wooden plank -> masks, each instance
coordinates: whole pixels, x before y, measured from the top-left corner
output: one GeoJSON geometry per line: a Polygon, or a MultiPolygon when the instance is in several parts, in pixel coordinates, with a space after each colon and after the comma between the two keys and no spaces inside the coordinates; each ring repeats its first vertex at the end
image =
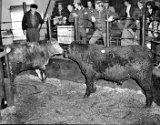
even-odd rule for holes
{"type": "Polygon", "coordinates": [[[23,10],[25,14],[27,11],[26,2],[23,2],[23,10]]]}
{"type": "MultiPolygon", "coordinates": [[[[24,13],[23,6],[21,5],[11,5],[10,8],[11,19],[12,29],[13,37],[15,41],[18,40],[26,40],[26,35],[24,35],[22,28],[22,21],[24,13]]],[[[29,6],[26,6],[28,11],[29,7],[29,6]]]]}
{"type": "Polygon", "coordinates": [[[6,95],[8,106],[12,106],[14,103],[14,96],[15,92],[14,88],[15,90],[14,83],[11,79],[11,74],[9,64],[9,60],[8,55],[9,54],[5,55],[5,60],[7,72],[8,77],[9,81],[9,84],[5,84],[6,91],[6,95]]]}
{"type": "MultiPolygon", "coordinates": [[[[47,17],[51,17],[53,9],[55,5],[55,0],[49,0],[46,10],[43,17],[45,18],[43,19],[49,18],[47,17]]],[[[42,25],[41,23],[39,30],[41,30],[42,26],[42,25]]]]}
{"type": "Polygon", "coordinates": [[[55,5],[55,0],[51,0],[49,5],[48,6],[47,10],[46,11],[46,15],[43,16],[47,16],[50,17],[52,14],[53,9],[55,5]]]}
{"type": "MultiPolygon", "coordinates": [[[[72,41],[74,41],[74,26],[69,26],[65,25],[67,26],[57,26],[58,41],[60,43],[67,44],[71,44],[72,41]]],[[[76,34],[77,38],[76,36],[76,40],[78,40],[78,36],[76,34]]]]}
{"type": "MultiPolygon", "coordinates": [[[[3,68],[2,63],[2,59],[0,56],[0,92],[1,90],[0,95],[1,99],[0,97],[1,104],[1,108],[3,108],[3,102],[2,101],[3,99],[6,100],[6,93],[5,89],[4,76],[3,68]]],[[[0,22],[2,22],[2,0],[0,0],[0,22]]],[[[4,46],[3,45],[2,39],[2,35],[1,32],[0,33],[0,47],[4,46]]],[[[1,25],[0,26],[0,31],[1,31],[1,25]]]]}

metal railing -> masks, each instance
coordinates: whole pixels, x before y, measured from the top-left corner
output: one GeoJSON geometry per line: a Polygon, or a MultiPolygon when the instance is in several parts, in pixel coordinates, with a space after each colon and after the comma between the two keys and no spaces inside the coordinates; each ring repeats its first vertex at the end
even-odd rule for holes
{"type": "MultiPolygon", "coordinates": [[[[7,73],[8,77],[10,80],[10,85],[9,90],[6,90],[6,88],[3,80],[2,79],[2,83],[4,90],[5,94],[4,97],[7,101],[9,106],[13,104],[14,96],[13,83],[10,78],[11,78],[10,69],[9,65],[8,54],[3,55],[5,56],[0,57],[0,69],[1,73],[3,70],[4,69],[1,69],[2,68],[1,63],[3,57],[5,58],[5,62],[7,69],[7,73]]],[[[140,25],[140,29],[136,29],[139,30],[140,30],[141,37],[140,38],[141,42],[140,40],[140,45],[144,46],[145,44],[146,38],[145,40],[146,36],[146,32],[151,31],[149,28],[147,31],[146,26],[146,20],[145,13],[143,13],[142,17],[143,18],[138,21],[140,21],[142,25],[140,25]]],[[[101,20],[104,21],[106,24],[106,41],[108,42],[103,44],[108,47],[109,47],[111,43],[110,43],[111,41],[111,37],[110,30],[116,30],[118,31],[122,29],[112,29],[112,27],[110,27],[110,24],[112,24],[112,22],[108,22],[107,20],[101,20]]],[[[80,27],[79,27],[77,18],[75,18],[74,23],[74,39],[77,40],[78,40],[79,32],[78,32],[80,27]]],[[[48,38],[51,39],[52,37],[52,29],[51,31],[52,27],[51,22],[52,21],[54,20],[50,18],[48,18],[46,22],[47,24],[47,29],[45,30],[48,30],[48,38]]],[[[1,32],[4,31],[8,31],[12,32],[14,30],[23,30],[21,29],[2,29],[1,32]]],[[[4,25],[9,23],[13,23],[22,22],[20,21],[17,21],[13,22],[0,22],[1,25],[4,25]]],[[[57,37],[71,37],[69,36],[64,34],[62,35],[57,34],[57,37]]],[[[4,36],[3,35],[2,40],[7,38],[10,38],[10,36],[9,37],[8,36],[4,36]]],[[[120,39],[118,36],[118,38],[114,36],[112,38],[115,39],[113,38],[120,40],[121,40],[121,36],[120,39]]],[[[4,79],[3,72],[1,78],[4,79]]],[[[120,20],[122,20],[117,18],[116,21],[120,20]]],[[[19,37],[17,36],[11,36],[12,37],[19,37]]],[[[134,39],[132,38],[126,38],[129,39],[134,39]]],[[[89,27],[85,27],[83,28],[87,28],[89,27]]],[[[89,21],[88,19],[87,21],[89,21]]],[[[1,51],[0,53],[1,55],[1,51]]],[[[107,18],[108,20],[108,17],[107,18]]]]}
{"type": "MultiPolygon", "coordinates": [[[[146,32],[150,31],[150,29],[146,29],[146,25],[145,25],[146,23],[145,14],[142,19],[139,21],[143,22],[140,24],[142,24],[140,28],[141,29],[136,29],[139,30],[140,30],[142,35],[141,36],[140,41],[141,39],[141,45],[144,45],[145,41],[145,39],[146,35],[145,37],[146,32]]],[[[122,29],[112,29],[112,27],[110,27],[110,24],[112,24],[112,22],[108,22],[107,20],[103,20],[105,23],[106,21],[106,39],[107,43],[109,43],[108,45],[105,42],[104,44],[105,46],[110,46],[110,40],[111,35],[110,34],[110,30],[116,30],[118,31],[122,29]]],[[[42,29],[44,29],[48,30],[49,39],[51,36],[52,38],[52,31],[53,33],[52,29],[51,31],[52,27],[51,21],[53,21],[53,19],[49,18],[48,17],[47,21],[45,21],[47,24],[47,28],[42,27],[42,29]]],[[[74,26],[74,35],[75,40],[78,40],[78,34],[79,36],[78,32],[79,34],[78,30],[79,31],[78,21],[75,17],[74,26]]],[[[8,31],[10,31],[12,34],[12,31],[17,30],[23,30],[20,28],[16,28],[18,29],[1,29],[1,32],[8,31]]],[[[3,39],[14,37],[20,37],[18,36],[9,36],[5,35],[7,36],[2,36],[2,40],[3,39]]],[[[21,21],[18,21],[14,22],[0,22],[2,26],[3,25],[9,23],[14,23],[19,22],[21,21]]],[[[57,34],[57,38],[58,36],[62,37],[66,37],[68,35],[63,34],[65,35],[61,35],[57,34]]],[[[121,19],[116,19],[116,21],[120,20],[121,19]]],[[[89,27],[85,27],[83,28],[87,28],[89,27]]],[[[42,36],[40,37],[44,37],[46,36],[42,36]]],[[[121,30],[120,32],[122,32],[121,30]]]]}

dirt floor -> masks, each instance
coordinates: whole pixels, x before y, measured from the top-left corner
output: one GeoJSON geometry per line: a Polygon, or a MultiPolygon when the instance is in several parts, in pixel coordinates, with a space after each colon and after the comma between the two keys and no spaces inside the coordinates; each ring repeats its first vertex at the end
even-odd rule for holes
{"type": "MultiPolygon", "coordinates": [[[[61,80],[54,78],[48,78],[46,82],[42,83],[37,77],[28,73],[23,74],[18,76],[15,81],[17,90],[16,101],[15,106],[10,107],[3,110],[1,110],[1,117],[0,124],[4,124],[8,123],[13,124],[66,124],[95,124],[118,125],[160,125],[160,107],[153,103],[153,106],[149,109],[144,108],[145,102],[145,97],[142,93],[139,88],[135,89],[129,89],[122,86],[118,86],[114,83],[103,81],[96,81],[97,89],[96,93],[92,94],[88,99],[82,99],[85,92],[85,85],[82,83],[73,82],[65,80],[61,80]]],[[[128,80],[124,85],[128,82],[133,82],[128,80]]]]}

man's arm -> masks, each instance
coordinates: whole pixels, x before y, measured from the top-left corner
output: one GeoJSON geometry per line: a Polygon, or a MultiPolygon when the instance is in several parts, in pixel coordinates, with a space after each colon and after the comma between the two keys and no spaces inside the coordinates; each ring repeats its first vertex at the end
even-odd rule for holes
{"type": "Polygon", "coordinates": [[[25,13],[22,20],[22,29],[25,30],[27,29],[27,13],[25,13]]]}
{"type": "Polygon", "coordinates": [[[78,16],[75,11],[74,11],[70,13],[68,21],[70,22],[74,22],[76,16],[77,18],[78,16]]]}
{"type": "Polygon", "coordinates": [[[42,24],[44,23],[44,19],[42,19],[41,15],[37,12],[39,19],[39,23],[42,24]]]}
{"type": "Polygon", "coordinates": [[[90,21],[95,23],[96,21],[96,16],[95,18],[96,13],[96,9],[95,11],[94,9],[92,13],[88,13],[88,20],[90,20],[90,21]]]}

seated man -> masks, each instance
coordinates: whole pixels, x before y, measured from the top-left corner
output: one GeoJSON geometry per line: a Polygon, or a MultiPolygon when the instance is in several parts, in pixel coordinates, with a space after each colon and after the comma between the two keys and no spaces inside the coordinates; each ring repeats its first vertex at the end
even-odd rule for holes
{"type": "Polygon", "coordinates": [[[127,26],[128,27],[124,29],[122,34],[121,43],[122,46],[133,45],[139,45],[138,36],[138,34],[136,34],[136,30],[137,30],[136,24],[132,22],[133,23],[131,23],[127,26]]]}
{"type": "Polygon", "coordinates": [[[97,40],[102,37],[103,39],[104,45],[108,47],[109,47],[109,43],[107,43],[106,38],[106,26],[107,14],[108,16],[108,21],[110,21],[115,20],[113,19],[117,16],[110,13],[107,13],[109,12],[105,9],[103,4],[105,4],[102,1],[98,0],[95,2],[95,10],[91,16],[91,18],[90,16],[92,22],[94,22],[95,26],[95,31],[93,35],[89,41],[90,44],[92,44],[96,43],[97,40]]]}
{"type": "Polygon", "coordinates": [[[65,11],[67,10],[63,8],[62,3],[58,3],[58,8],[54,8],[56,9],[53,11],[52,17],[54,21],[53,20],[54,25],[57,25],[66,24],[67,22],[68,11],[65,11]]]}
{"type": "Polygon", "coordinates": [[[157,55],[158,54],[160,55],[160,11],[156,11],[153,17],[153,19],[154,21],[150,23],[148,30],[148,36],[152,39],[151,42],[152,40],[151,45],[151,49],[156,53],[158,53],[156,54],[154,54],[154,59],[155,63],[159,64],[160,60],[160,56],[157,55]]]}
{"type": "Polygon", "coordinates": [[[134,12],[136,9],[136,7],[130,3],[130,0],[123,0],[124,6],[120,11],[119,16],[121,20],[118,21],[118,25],[119,29],[123,30],[124,29],[132,22],[134,12]]]}

